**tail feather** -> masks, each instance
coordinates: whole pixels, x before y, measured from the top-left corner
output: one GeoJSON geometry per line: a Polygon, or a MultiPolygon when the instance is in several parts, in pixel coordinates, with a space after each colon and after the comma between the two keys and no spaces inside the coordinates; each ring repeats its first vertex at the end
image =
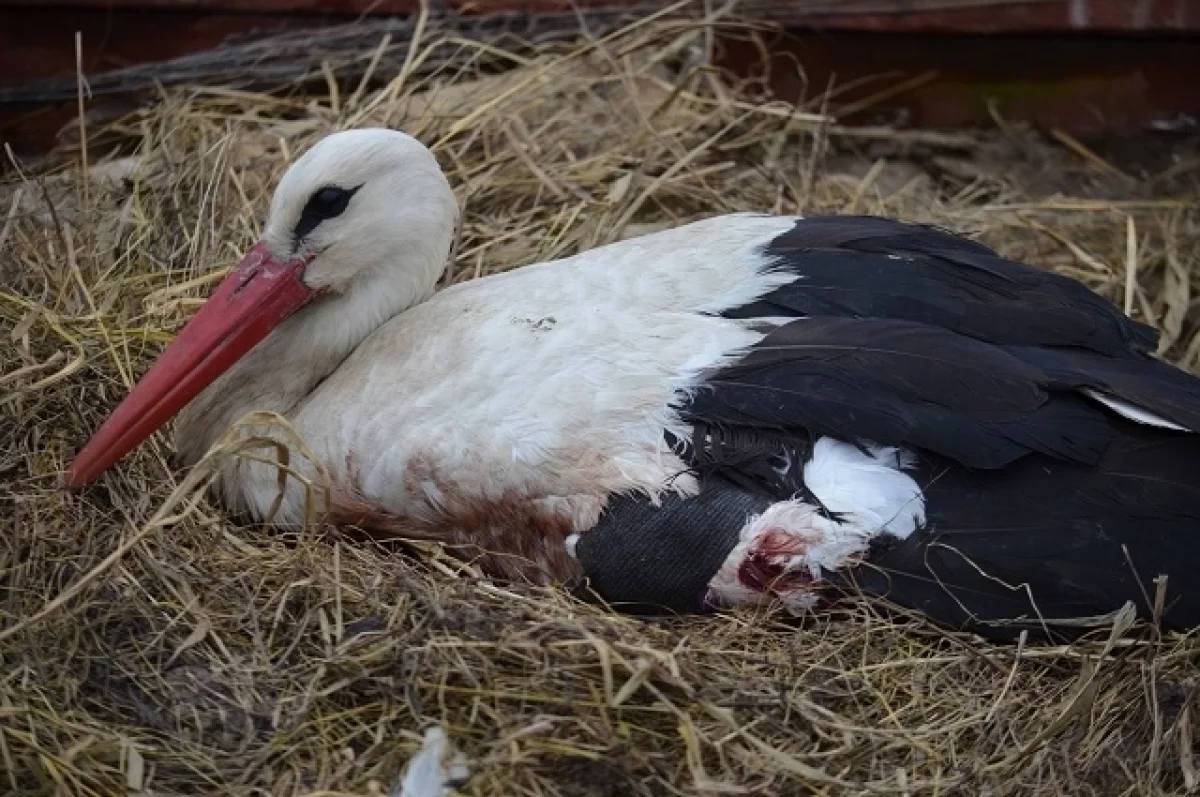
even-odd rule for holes
{"type": "Polygon", "coordinates": [[[1014,356],[1042,370],[1056,388],[1084,390],[1112,409],[1132,420],[1195,432],[1200,431],[1200,378],[1148,356],[1121,358],[1113,358],[1080,349],[1012,346],[1005,348],[1014,356]],[[1125,409],[1119,402],[1104,401],[1105,396],[1115,397],[1134,406],[1125,409]]]}
{"type": "Polygon", "coordinates": [[[1109,615],[1131,600],[1144,619],[1154,615],[1155,578],[1167,576],[1167,603],[1162,620],[1166,629],[1185,630],[1200,626],[1200,591],[1193,582],[1200,550],[1200,436],[1176,433],[1115,419],[1116,437],[1099,463],[1091,467],[1035,455],[997,472],[972,471],[927,456],[920,467],[926,498],[927,528],[894,548],[878,552],[852,574],[859,589],[954,624],[994,636],[1014,636],[1021,630],[1067,632],[1062,622],[1109,615]]]}

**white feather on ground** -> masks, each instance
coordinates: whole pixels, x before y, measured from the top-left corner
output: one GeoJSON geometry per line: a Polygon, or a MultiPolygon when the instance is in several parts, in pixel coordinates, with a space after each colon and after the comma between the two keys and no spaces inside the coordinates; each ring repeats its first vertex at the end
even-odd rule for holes
{"type": "Polygon", "coordinates": [[[470,772],[463,754],[455,748],[441,727],[433,726],[426,730],[421,748],[410,761],[402,780],[388,797],[445,797],[451,794],[456,786],[462,785],[468,779],[470,772]]]}

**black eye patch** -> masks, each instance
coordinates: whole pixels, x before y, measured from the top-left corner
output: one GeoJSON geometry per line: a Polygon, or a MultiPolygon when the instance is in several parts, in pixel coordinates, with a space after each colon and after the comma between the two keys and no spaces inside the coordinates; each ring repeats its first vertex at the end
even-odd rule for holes
{"type": "Polygon", "coordinates": [[[318,189],[307,201],[293,231],[294,240],[298,243],[319,226],[321,222],[338,216],[345,212],[353,196],[363,186],[361,185],[348,189],[335,186],[328,186],[318,189]]]}

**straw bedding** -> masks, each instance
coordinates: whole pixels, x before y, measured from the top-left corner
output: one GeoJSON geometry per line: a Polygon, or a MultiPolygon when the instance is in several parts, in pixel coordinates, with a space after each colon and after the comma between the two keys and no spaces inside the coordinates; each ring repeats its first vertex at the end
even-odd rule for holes
{"type": "MultiPolygon", "coordinates": [[[[546,48],[485,73],[472,67],[482,46],[462,41],[459,57],[429,74],[409,66],[366,82],[266,95],[203,87],[169,90],[154,104],[60,150],[61,159],[13,172],[0,187],[0,525],[0,789],[25,794],[201,793],[388,794],[429,726],[439,725],[468,758],[473,776],[460,790],[477,795],[917,794],[1147,794],[1195,789],[1198,643],[1137,628],[1125,641],[1101,636],[1067,647],[999,648],[860,601],[798,622],[768,608],[706,618],[631,620],[548,589],[488,581],[435,546],[385,547],[318,524],[294,536],[270,533],[231,519],[202,495],[207,465],[187,475],[171,468],[168,440],[160,435],[93,487],[73,496],[56,489],[64,463],[256,234],[274,183],[289,160],[320,135],[348,125],[398,125],[433,146],[465,206],[463,236],[448,280],[465,280],[702,216],[731,210],[872,212],[937,223],[980,237],[1008,254],[1074,275],[1163,329],[1163,354],[1195,370],[1200,363],[1196,299],[1200,283],[1200,177],[1194,148],[1152,164],[1111,163],[1067,138],[1054,142],[1013,126],[973,135],[855,129],[762,97],[707,68],[712,31],[693,20],[658,18],[606,38],[546,48]]],[[[274,454],[218,449],[211,457],[274,454]]]]}

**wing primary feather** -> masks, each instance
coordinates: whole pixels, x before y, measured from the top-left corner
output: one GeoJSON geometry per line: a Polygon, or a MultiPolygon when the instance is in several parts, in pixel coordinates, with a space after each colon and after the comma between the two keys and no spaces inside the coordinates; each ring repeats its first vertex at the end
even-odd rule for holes
{"type": "Polygon", "coordinates": [[[1079,346],[1117,357],[1152,351],[1158,339],[1155,329],[1127,318],[1114,306],[1074,279],[1003,258],[986,246],[938,228],[867,216],[819,216],[802,219],[789,231],[773,240],[765,249],[773,270],[797,274],[798,279],[752,302],[725,312],[730,317],[749,318],[759,314],[896,318],[939,326],[992,343],[1023,345],[1079,346]]]}

